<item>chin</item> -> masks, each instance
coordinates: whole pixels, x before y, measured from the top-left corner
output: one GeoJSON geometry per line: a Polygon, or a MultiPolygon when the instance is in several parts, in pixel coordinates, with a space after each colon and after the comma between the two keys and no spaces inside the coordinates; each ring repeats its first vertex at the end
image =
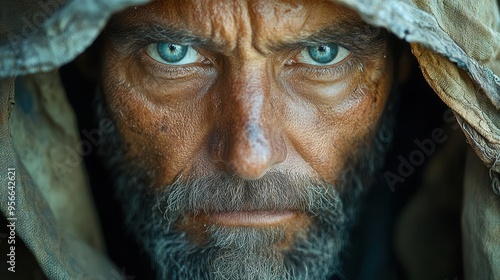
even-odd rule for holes
{"type": "MultiPolygon", "coordinates": [[[[125,151],[118,133],[109,133],[100,148],[100,153],[114,179],[114,186],[117,199],[121,202],[125,213],[127,226],[148,257],[158,279],[329,279],[339,273],[341,267],[340,254],[347,243],[349,229],[355,219],[357,206],[369,181],[381,166],[388,144],[387,137],[392,120],[388,117],[383,117],[381,125],[359,154],[348,163],[339,178],[332,184],[292,172],[270,172],[255,180],[246,180],[225,172],[198,177],[190,176],[190,180],[177,179],[171,185],[156,185],[141,166],[134,166],[134,161],[127,160],[125,151]]],[[[101,103],[101,114],[106,114],[101,103]]]]}

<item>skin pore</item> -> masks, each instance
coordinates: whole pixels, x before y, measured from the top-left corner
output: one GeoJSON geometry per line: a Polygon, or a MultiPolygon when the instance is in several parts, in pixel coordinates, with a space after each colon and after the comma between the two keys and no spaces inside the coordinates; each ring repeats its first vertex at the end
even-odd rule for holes
{"type": "Polygon", "coordinates": [[[344,242],[347,223],[351,220],[349,194],[359,192],[376,168],[383,149],[378,147],[377,137],[393,82],[393,63],[386,32],[366,24],[351,10],[327,1],[244,0],[222,1],[172,1],[166,0],[128,9],[113,17],[107,29],[102,68],[102,111],[114,121],[116,133],[102,149],[117,177],[118,196],[122,199],[131,219],[142,221],[133,230],[156,262],[159,279],[182,279],[189,276],[195,279],[276,279],[285,278],[322,279],[332,275],[338,265],[337,256],[344,242]],[[309,272],[321,256],[317,263],[326,268],[321,273],[309,272]],[[323,257],[319,249],[326,249],[331,256],[323,257]]]}

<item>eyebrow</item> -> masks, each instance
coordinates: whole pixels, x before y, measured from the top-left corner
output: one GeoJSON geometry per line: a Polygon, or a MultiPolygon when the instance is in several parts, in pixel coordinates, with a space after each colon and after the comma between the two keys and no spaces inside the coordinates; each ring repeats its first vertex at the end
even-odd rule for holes
{"type": "Polygon", "coordinates": [[[146,24],[142,23],[134,25],[123,25],[119,23],[111,23],[103,33],[115,44],[119,51],[125,51],[144,46],[151,43],[166,41],[182,45],[190,45],[201,46],[212,45],[210,38],[206,38],[193,34],[193,32],[189,30],[161,24],[155,23],[146,24]]]}
{"type": "MultiPolygon", "coordinates": [[[[276,52],[285,50],[289,50],[330,43],[335,43],[361,55],[370,55],[378,51],[387,39],[388,32],[381,28],[372,26],[363,22],[356,21],[346,21],[348,22],[334,23],[310,34],[303,36],[299,35],[295,38],[283,41],[277,41],[271,42],[264,47],[254,46],[259,52],[276,52]]],[[[221,42],[217,42],[209,37],[204,37],[193,33],[191,30],[156,22],[126,25],[119,22],[110,24],[105,31],[106,36],[114,43],[118,51],[125,52],[156,42],[166,41],[181,45],[189,45],[202,47],[206,47],[210,49],[222,49],[226,46],[221,42]]]]}
{"type": "Polygon", "coordinates": [[[272,42],[270,46],[269,46],[271,50],[290,49],[333,43],[338,44],[352,52],[356,52],[361,55],[370,55],[378,51],[388,39],[388,32],[384,29],[372,26],[363,22],[350,22],[334,23],[313,33],[290,41],[280,42],[272,42]]]}

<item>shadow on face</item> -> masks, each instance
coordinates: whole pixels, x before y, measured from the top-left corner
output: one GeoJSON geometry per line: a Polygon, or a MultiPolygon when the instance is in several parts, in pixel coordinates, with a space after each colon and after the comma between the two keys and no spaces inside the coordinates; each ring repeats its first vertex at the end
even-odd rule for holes
{"type": "MultiPolygon", "coordinates": [[[[120,178],[117,183],[121,197],[131,209],[130,217],[144,221],[133,230],[140,236],[155,236],[159,240],[142,240],[157,260],[170,261],[162,250],[187,261],[176,274],[159,274],[173,279],[192,274],[184,268],[195,265],[210,267],[207,278],[218,277],[213,272],[234,270],[237,262],[215,267],[214,263],[223,259],[239,260],[246,252],[263,263],[270,258],[277,261],[258,271],[281,278],[293,274],[293,264],[309,252],[313,260],[323,253],[312,254],[320,239],[332,255],[323,261],[332,263],[317,280],[334,273],[336,255],[342,247],[348,209],[341,202],[341,193],[360,188],[373,171],[366,163],[381,155],[372,151],[393,84],[393,59],[387,33],[364,23],[353,11],[327,1],[156,1],[145,6],[130,8],[115,16],[106,30],[102,69],[102,85],[105,111],[113,119],[120,148],[115,152],[122,155],[114,163],[120,178]],[[256,238],[273,240],[270,252],[251,242],[256,238]],[[311,201],[324,199],[326,203],[313,211],[311,201]],[[146,214],[155,206],[164,213],[156,217],[146,214]],[[182,246],[190,247],[191,255],[174,253],[182,246]],[[279,196],[292,190],[294,194],[281,201],[279,196]],[[193,262],[193,252],[202,256],[193,262]],[[236,249],[230,244],[245,243],[236,249]],[[327,201],[336,203],[334,208],[327,201]]],[[[248,262],[241,273],[255,273],[252,258],[245,258],[248,262]]]]}
{"type": "Polygon", "coordinates": [[[372,136],[385,105],[392,83],[392,58],[385,33],[362,22],[354,12],[325,1],[288,2],[284,1],[185,1],[181,2],[157,1],[147,6],[129,9],[115,17],[110,26],[104,55],[103,74],[103,86],[107,105],[128,148],[127,154],[153,171],[155,181],[159,185],[173,182],[177,176],[193,177],[223,170],[249,180],[260,178],[268,171],[292,171],[333,182],[351,156],[356,155],[358,146],[372,136]]]}

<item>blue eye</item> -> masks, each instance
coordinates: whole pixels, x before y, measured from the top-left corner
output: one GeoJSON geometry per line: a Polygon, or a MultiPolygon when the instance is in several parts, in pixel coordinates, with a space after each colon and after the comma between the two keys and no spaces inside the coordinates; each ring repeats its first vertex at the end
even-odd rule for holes
{"type": "Polygon", "coordinates": [[[188,45],[182,45],[176,44],[169,42],[159,42],[148,45],[146,50],[148,55],[153,59],[163,64],[170,65],[184,65],[203,61],[203,57],[192,47],[188,45]]]}
{"type": "Polygon", "coordinates": [[[318,66],[322,66],[333,65],[343,61],[345,59],[351,54],[351,52],[335,43],[330,43],[328,44],[324,44],[313,46],[305,47],[297,57],[297,62],[307,64],[318,66]]]}
{"type": "Polygon", "coordinates": [[[163,42],[159,42],[161,43],[157,43],[157,51],[160,57],[167,62],[171,63],[175,63],[181,61],[186,55],[188,51],[189,46],[185,46],[174,44],[163,42]]]}
{"type": "Polygon", "coordinates": [[[330,62],[334,60],[335,59],[337,55],[339,50],[339,46],[335,44],[325,44],[327,45],[322,45],[310,47],[307,47],[308,53],[311,58],[316,62],[321,64],[325,64],[330,62]]]}

